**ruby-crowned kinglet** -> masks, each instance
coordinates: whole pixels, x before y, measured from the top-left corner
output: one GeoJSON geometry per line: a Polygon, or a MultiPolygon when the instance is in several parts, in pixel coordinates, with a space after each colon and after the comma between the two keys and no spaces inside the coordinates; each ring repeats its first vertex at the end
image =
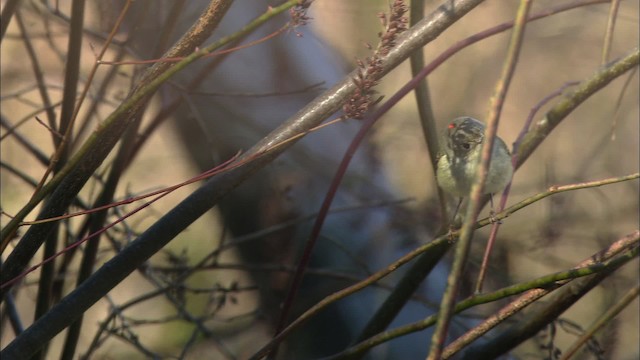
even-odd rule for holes
{"type": "MultiPolygon", "coordinates": [[[[468,196],[472,185],[476,177],[478,160],[481,155],[482,145],[484,138],[485,126],[482,122],[470,117],[459,117],[449,123],[440,144],[441,149],[437,163],[437,182],[443,190],[459,198],[468,196]]],[[[484,194],[493,194],[503,189],[511,179],[513,171],[510,152],[502,139],[496,136],[494,143],[489,169],[484,187],[484,194]]]]}

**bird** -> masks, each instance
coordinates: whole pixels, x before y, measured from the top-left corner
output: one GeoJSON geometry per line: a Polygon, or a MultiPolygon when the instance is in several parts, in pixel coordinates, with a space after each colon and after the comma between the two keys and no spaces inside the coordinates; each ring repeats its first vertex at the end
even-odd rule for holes
{"type": "MultiPolygon", "coordinates": [[[[482,146],[484,140],[485,124],[474,118],[466,116],[456,118],[448,124],[443,134],[437,159],[436,179],[438,184],[444,191],[460,200],[454,214],[454,219],[464,197],[468,196],[477,175],[477,165],[481,156],[482,146]]],[[[510,152],[506,144],[501,138],[496,136],[493,146],[490,164],[483,190],[485,194],[494,194],[504,189],[511,180],[513,169],[510,152]]]]}

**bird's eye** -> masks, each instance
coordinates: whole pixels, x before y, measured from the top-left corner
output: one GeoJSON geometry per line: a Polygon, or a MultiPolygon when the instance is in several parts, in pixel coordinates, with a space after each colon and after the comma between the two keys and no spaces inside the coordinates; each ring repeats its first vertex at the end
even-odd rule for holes
{"type": "Polygon", "coordinates": [[[462,143],[461,145],[465,150],[469,150],[471,146],[469,143],[462,143]]]}

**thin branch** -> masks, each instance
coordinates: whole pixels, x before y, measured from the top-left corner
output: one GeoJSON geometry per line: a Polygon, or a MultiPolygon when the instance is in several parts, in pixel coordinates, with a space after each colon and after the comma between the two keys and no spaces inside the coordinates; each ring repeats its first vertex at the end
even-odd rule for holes
{"type": "MultiPolygon", "coordinates": [[[[436,126],[436,122],[431,101],[431,97],[427,77],[416,86],[414,91],[417,107],[419,119],[423,132],[424,139],[427,146],[432,167],[435,174],[437,166],[436,164],[439,151],[439,145],[438,132],[436,126]]],[[[422,19],[425,4],[425,0],[410,0],[410,24],[413,25],[422,19]]],[[[424,54],[424,50],[414,52],[410,58],[411,72],[414,77],[425,67],[424,54]]],[[[441,188],[436,185],[441,211],[444,219],[448,219],[446,201],[441,188]]],[[[448,225],[443,224],[443,229],[448,225]]]]}
{"type": "Polygon", "coordinates": [[[613,116],[611,128],[611,134],[610,138],[613,142],[616,138],[615,133],[619,116],[620,116],[620,110],[622,101],[631,82],[637,72],[638,67],[634,67],[624,84],[617,99],[613,116]]]}
{"type": "Polygon", "coordinates": [[[5,116],[0,116],[0,125],[8,130],[6,134],[11,133],[13,138],[28,151],[28,153],[32,154],[37,161],[43,165],[48,165],[49,159],[43,151],[42,151],[26,137],[16,130],[17,126],[10,124],[8,120],[5,116]]]}
{"type": "Polygon", "coordinates": [[[477,175],[471,189],[470,198],[455,253],[451,271],[448,277],[446,289],[442,299],[437,323],[431,342],[428,360],[437,360],[441,358],[444,345],[447,338],[449,324],[460,285],[463,278],[462,274],[467,261],[475,224],[480,208],[484,184],[486,180],[493,151],[494,143],[501,111],[518,59],[531,2],[530,0],[521,0],[514,24],[514,28],[510,41],[507,55],[505,59],[501,76],[496,86],[494,95],[491,99],[491,106],[488,114],[480,162],[477,168],[477,175]]]}
{"type": "Polygon", "coordinates": [[[57,132],[56,117],[52,103],[48,93],[47,87],[44,80],[44,76],[30,37],[24,24],[20,11],[15,12],[16,22],[20,30],[24,44],[30,59],[38,90],[40,94],[47,117],[48,125],[52,133],[52,137],[54,146],[59,143],[60,139],[56,137],[57,132]]]}
{"type": "Polygon", "coordinates": [[[607,21],[606,29],[605,29],[601,61],[601,65],[605,65],[608,63],[612,45],[615,25],[620,4],[620,0],[612,0],[610,5],[610,9],[607,21]]]}
{"type": "Polygon", "coordinates": [[[2,13],[0,15],[0,43],[1,43],[5,35],[11,19],[16,11],[19,4],[21,0],[7,0],[4,5],[2,13]]]}
{"type": "MultiPolygon", "coordinates": [[[[563,192],[597,187],[621,182],[633,180],[640,178],[640,173],[625,175],[626,176],[615,177],[599,180],[580,183],[558,186],[552,186],[546,191],[532,196],[523,200],[518,203],[511,206],[500,213],[496,214],[492,221],[498,221],[503,219],[535,202],[552,195],[563,192]]],[[[493,219],[487,218],[477,222],[481,226],[490,224],[493,219]]]]}
{"type": "Polygon", "coordinates": [[[592,338],[595,334],[598,331],[608,324],[623,310],[634,300],[640,295],[640,286],[635,287],[630,289],[616,304],[610,308],[603,314],[574,342],[570,348],[563,353],[559,360],[568,360],[572,358],[582,346],[592,338]]]}

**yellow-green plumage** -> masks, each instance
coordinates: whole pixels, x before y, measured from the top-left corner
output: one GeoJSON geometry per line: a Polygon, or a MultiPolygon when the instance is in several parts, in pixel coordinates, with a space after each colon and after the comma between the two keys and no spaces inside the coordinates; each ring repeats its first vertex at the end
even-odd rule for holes
{"type": "MultiPolygon", "coordinates": [[[[436,176],[439,186],[445,191],[457,197],[464,197],[468,195],[477,174],[478,157],[480,157],[484,136],[485,124],[471,117],[461,117],[455,119],[449,124],[441,143],[441,151],[438,159],[436,176]]],[[[513,171],[509,150],[502,139],[496,137],[494,143],[491,162],[484,188],[484,194],[490,194],[497,193],[507,185],[511,178],[513,171]]]]}

